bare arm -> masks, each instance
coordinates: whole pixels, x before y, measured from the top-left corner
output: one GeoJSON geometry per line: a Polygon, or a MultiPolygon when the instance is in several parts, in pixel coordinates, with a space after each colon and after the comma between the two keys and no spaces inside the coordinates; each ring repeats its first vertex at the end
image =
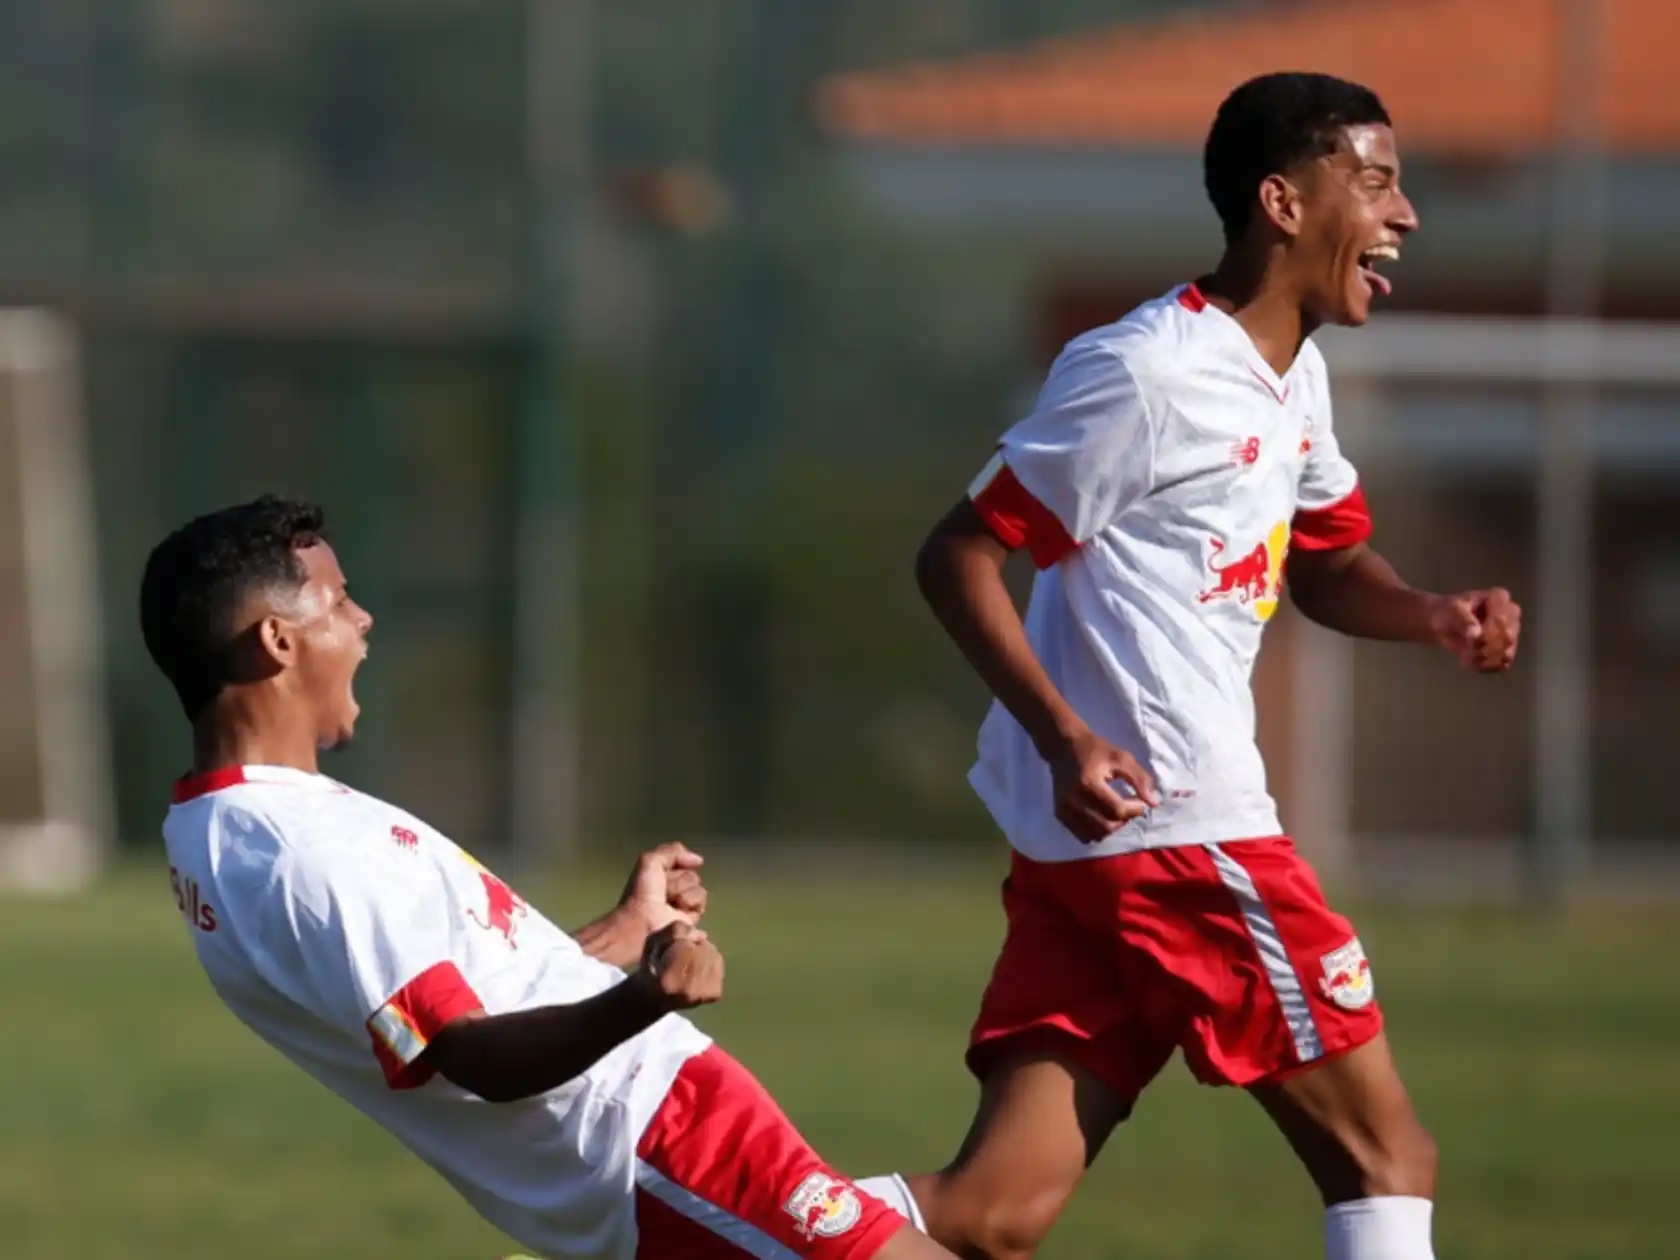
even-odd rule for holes
{"type": "Polygon", "coordinates": [[[491,1016],[480,1013],[461,1017],[444,1028],[426,1049],[424,1058],[447,1080],[490,1102],[509,1102],[545,1093],[581,1075],[613,1049],[648,1028],[667,1012],[657,995],[634,977],[577,1004],[549,1006],[491,1016]]]}
{"type": "Polygon", "coordinates": [[[717,1000],[722,995],[723,959],[701,930],[677,922],[650,938],[641,968],[619,984],[580,1002],[491,1015],[478,1011],[452,1021],[433,1038],[422,1058],[448,1080],[490,1102],[510,1102],[546,1093],[577,1077],[618,1046],[640,1034],[666,1014],[717,1000]]]}
{"type": "Polygon", "coordinates": [[[637,963],[648,936],[647,928],[629,920],[621,907],[616,909],[576,930],[571,934],[585,954],[619,968],[631,968],[637,963]]]}
{"type": "Polygon", "coordinates": [[[1403,581],[1388,561],[1363,542],[1350,547],[1332,550],[1292,551],[1286,563],[1286,579],[1292,600],[1305,616],[1326,627],[1351,636],[1390,641],[1432,643],[1437,640],[1435,622],[1446,597],[1416,590],[1403,581]]]}
{"type": "Polygon", "coordinates": [[[1020,614],[1002,577],[1010,551],[983,523],[971,501],[963,499],[934,528],[918,553],[916,569],[919,588],[938,620],[994,694],[1023,727],[1051,769],[1055,785],[1056,817],[1073,835],[1086,842],[1098,842],[1157,802],[1152,780],[1131,755],[1108,744],[1091,731],[1051,680],[1030,645],[1020,614]],[[1116,778],[1128,784],[1137,796],[1125,798],[1110,785],[1116,778]]]}
{"type": "Polygon", "coordinates": [[[1388,561],[1364,543],[1340,549],[1292,552],[1286,564],[1286,577],[1292,599],[1304,615],[1329,629],[1360,638],[1437,645],[1457,655],[1463,664],[1484,673],[1502,672],[1514,663],[1521,629],[1521,609],[1503,588],[1444,595],[1420,591],[1405,584],[1388,561]]]}
{"type": "Polygon", "coordinates": [[[1047,675],[1029,643],[1023,623],[1002,574],[1011,552],[988,529],[967,498],[958,502],[934,528],[917,554],[916,573],[919,589],[938,620],[994,694],[1028,732],[1041,756],[1048,760],[1089,731],[1047,675]]]}

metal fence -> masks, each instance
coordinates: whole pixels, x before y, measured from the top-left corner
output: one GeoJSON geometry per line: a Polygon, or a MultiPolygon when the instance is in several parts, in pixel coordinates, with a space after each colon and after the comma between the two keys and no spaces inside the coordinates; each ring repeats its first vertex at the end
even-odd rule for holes
{"type": "Polygon", "coordinates": [[[1551,895],[1582,877],[1627,885],[1680,871],[1673,834],[1680,823],[1664,770],[1680,750],[1680,737],[1665,718],[1676,680],[1673,548],[1680,539],[1675,490],[1680,473],[1680,325],[1395,316],[1360,334],[1333,332],[1320,335],[1338,384],[1338,422],[1382,508],[1382,548],[1421,583],[1443,588],[1507,584],[1526,601],[1527,667],[1488,687],[1376,646],[1356,649],[1315,637],[1308,651],[1310,700],[1298,713],[1341,784],[1321,824],[1331,836],[1360,838],[1355,848],[1391,881],[1406,876],[1483,892],[1491,881],[1551,895]]]}
{"type": "MultiPolygon", "coordinates": [[[[479,843],[517,842],[536,855],[671,836],[992,844],[992,829],[963,781],[985,696],[919,604],[909,573],[914,548],[1033,388],[1044,363],[1046,260],[1115,275],[1094,310],[1113,314],[1216,245],[1210,217],[1069,255],[1046,219],[981,230],[895,214],[870,190],[917,159],[860,172],[812,123],[811,86],[830,71],[994,47],[1175,8],[1164,3],[694,3],[302,3],[65,0],[0,6],[0,79],[14,90],[0,151],[16,194],[0,200],[0,298],[64,310],[83,332],[120,830],[145,841],[185,750],[171,696],[145,660],[132,615],[139,570],[149,543],[188,514],[271,488],[326,504],[352,579],[380,621],[363,684],[365,732],[337,769],[479,843]]],[[[1551,838],[1543,853],[1574,854],[1586,836],[1640,839],[1639,852],[1667,852],[1675,821],[1661,790],[1674,739],[1648,706],[1673,682],[1672,518],[1666,507],[1670,384],[1604,374],[1593,421],[1547,424],[1541,342],[1534,377],[1411,372],[1374,336],[1376,375],[1362,386],[1349,349],[1341,406],[1392,551],[1420,581],[1504,581],[1530,600],[1535,668],[1491,689],[1438,676],[1419,655],[1329,645],[1280,617],[1259,683],[1279,794],[1329,853],[1351,836],[1349,876],[1382,868],[1404,834],[1551,838]],[[1585,459],[1559,463],[1538,432],[1576,434],[1585,459]]],[[[1099,186],[1176,188],[1193,166],[1159,153],[1099,186]]],[[[1429,359],[1473,346],[1486,329],[1433,342],[1429,359]]]]}

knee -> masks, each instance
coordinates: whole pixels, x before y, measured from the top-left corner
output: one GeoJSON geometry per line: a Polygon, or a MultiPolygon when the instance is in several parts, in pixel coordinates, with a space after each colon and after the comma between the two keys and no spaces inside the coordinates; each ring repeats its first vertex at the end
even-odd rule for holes
{"type": "Polygon", "coordinates": [[[938,1198],[937,1207],[926,1215],[930,1234],[947,1249],[966,1260],[1031,1260],[1053,1225],[1067,1197],[1060,1189],[1037,1194],[967,1194],[957,1187],[947,1186],[938,1198]]]}
{"type": "Polygon", "coordinates": [[[1372,1135],[1369,1140],[1359,1143],[1354,1155],[1364,1197],[1399,1196],[1434,1198],[1438,1153],[1434,1139],[1421,1123],[1414,1119],[1391,1133],[1372,1135]]]}
{"type": "Polygon", "coordinates": [[[979,1260],[1032,1260],[1057,1217],[1056,1208],[1045,1208],[1029,1203],[999,1203],[983,1210],[976,1224],[970,1255],[979,1260]]]}
{"type": "Polygon", "coordinates": [[[1057,1214],[1054,1210],[1044,1210],[1029,1202],[1024,1204],[1006,1203],[993,1204],[981,1209],[969,1223],[969,1230],[957,1252],[966,1260],[1031,1260],[1053,1224],[1057,1214]]]}

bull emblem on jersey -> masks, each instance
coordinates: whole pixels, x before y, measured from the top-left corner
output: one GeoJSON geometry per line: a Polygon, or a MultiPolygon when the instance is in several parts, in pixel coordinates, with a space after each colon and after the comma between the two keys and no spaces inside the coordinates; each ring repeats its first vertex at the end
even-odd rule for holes
{"type": "Polygon", "coordinates": [[[1283,569],[1289,543],[1289,525],[1279,521],[1269,532],[1267,538],[1236,558],[1222,563],[1220,559],[1228,550],[1224,539],[1210,539],[1210,552],[1205,564],[1214,579],[1213,584],[1196,596],[1199,604],[1233,601],[1242,606],[1251,607],[1258,620],[1265,623],[1276,612],[1282,587],[1283,569]]]}
{"type": "Polygon", "coordinates": [[[517,894],[495,875],[480,867],[479,875],[486,894],[486,911],[482,916],[470,906],[466,911],[467,915],[475,924],[488,931],[497,931],[503,935],[510,948],[517,948],[516,936],[519,922],[528,912],[526,905],[517,894]]]}

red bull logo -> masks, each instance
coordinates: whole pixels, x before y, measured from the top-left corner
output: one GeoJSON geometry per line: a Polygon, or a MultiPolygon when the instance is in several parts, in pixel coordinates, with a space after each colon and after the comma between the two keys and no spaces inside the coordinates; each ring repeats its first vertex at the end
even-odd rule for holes
{"type": "Polygon", "coordinates": [[[516,936],[519,922],[528,912],[526,905],[505,883],[487,870],[480,867],[479,874],[486,896],[486,910],[483,916],[470,906],[466,912],[469,918],[484,930],[502,933],[510,948],[517,948],[516,936]]]}
{"type": "Polygon", "coordinates": [[[807,1240],[836,1237],[851,1229],[861,1219],[862,1205],[854,1189],[845,1182],[821,1172],[814,1172],[804,1179],[784,1206],[784,1210],[797,1222],[798,1233],[807,1240]]]}
{"type": "Polygon", "coordinates": [[[1276,611],[1282,586],[1283,567],[1289,544],[1289,525],[1280,521],[1271,528],[1266,539],[1235,559],[1220,562],[1228,549],[1225,540],[1212,538],[1206,567],[1214,579],[1213,584],[1198,595],[1198,602],[1204,604],[1220,601],[1232,601],[1252,609],[1256,617],[1265,623],[1276,611]]]}
{"type": "Polygon", "coordinates": [[[1374,998],[1374,986],[1371,978],[1369,961],[1357,936],[1347,944],[1321,957],[1323,976],[1320,982],[1321,991],[1325,997],[1344,1009],[1357,1010],[1369,1005],[1374,998]]]}

